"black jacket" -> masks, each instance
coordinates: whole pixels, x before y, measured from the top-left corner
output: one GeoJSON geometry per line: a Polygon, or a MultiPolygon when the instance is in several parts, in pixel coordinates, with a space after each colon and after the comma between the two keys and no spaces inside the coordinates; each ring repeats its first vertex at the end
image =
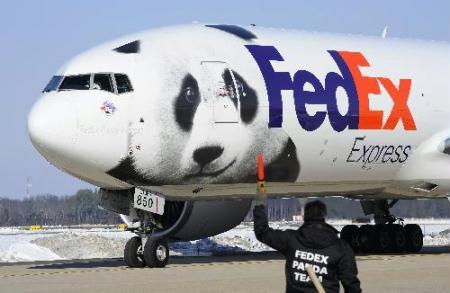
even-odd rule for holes
{"type": "Polygon", "coordinates": [[[254,207],[254,231],[257,239],[283,254],[286,259],[285,269],[286,279],[286,292],[316,292],[313,284],[309,279],[307,272],[303,269],[305,264],[310,264],[312,265],[324,288],[327,293],[339,292],[339,282],[340,280],[346,292],[361,292],[360,282],[357,276],[357,268],[354,253],[348,244],[338,238],[336,230],[331,226],[327,224],[319,222],[306,223],[297,230],[288,230],[284,231],[271,229],[268,225],[267,217],[264,206],[259,205],[254,207]]]}

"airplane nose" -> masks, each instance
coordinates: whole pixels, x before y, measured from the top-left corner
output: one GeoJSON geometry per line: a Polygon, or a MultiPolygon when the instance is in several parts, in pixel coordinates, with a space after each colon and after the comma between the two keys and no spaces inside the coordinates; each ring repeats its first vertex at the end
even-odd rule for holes
{"type": "Polygon", "coordinates": [[[56,163],[57,157],[60,156],[69,154],[74,142],[75,137],[71,130],[77,121],[73,113],[65,100],[52,97],[42,97],[33,107],[28,118],[28,133],[31,141],[35,148],[48,160],[53,163],[56,163]]]}
{"type": "Polygon", "coordinates": [[[131,186],[113,178],[105,173],[118,163],[128,153],[127,136],[127,111],[117,111],[113,117],[107,115],[100,107],[104,101],[104,93],[88,92],[69,91],[45,93],[32,108],[28,117],[28,134],[33,145],[44,158],[59,169],[90,183],[106,188],[127,188],[131,186]],[[120,117],[123,120],[117,121],[120,117]]]}

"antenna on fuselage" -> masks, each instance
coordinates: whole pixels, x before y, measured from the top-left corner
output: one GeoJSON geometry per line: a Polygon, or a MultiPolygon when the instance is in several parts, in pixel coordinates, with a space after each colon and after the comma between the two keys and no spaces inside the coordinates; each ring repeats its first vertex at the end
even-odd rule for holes
{"type": "Polygon", "coordinates": [[[388,27],[389,26],[385,26],[382,33],[382,38],[385,39],[387,35],[388,27]]]}

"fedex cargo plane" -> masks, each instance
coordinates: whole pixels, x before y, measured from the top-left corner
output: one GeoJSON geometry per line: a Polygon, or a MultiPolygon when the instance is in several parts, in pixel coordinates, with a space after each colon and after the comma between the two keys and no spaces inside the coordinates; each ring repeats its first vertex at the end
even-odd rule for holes
{"type": "Polygon", "coordinates": [[[128,36],[97,47],[72,59],[53,76],[29,114],[28,129],[33,146],[52,164],[69,174],[100,187],[101,206],[118,214],[137,235],[127,243],[124,254],[127,265],[134,267],[162,267],[168,262],[168,241],[200,239],[223,232],[239,224],[248,212],[255,192],[257,154],[263,154],[268,193],[271,198],[340,196],[359,200],[365,213],[374,215],[376,225],[345,226],[340,235],[357,251],[419,251],[422,247],[422,232],[417,225],[402,225],[389,210],[400,199],[434,198],[447,197],[450,189],[450,46],[445,43],[269,29],[250,26],[193,24],[156,29],[128,36]]]}

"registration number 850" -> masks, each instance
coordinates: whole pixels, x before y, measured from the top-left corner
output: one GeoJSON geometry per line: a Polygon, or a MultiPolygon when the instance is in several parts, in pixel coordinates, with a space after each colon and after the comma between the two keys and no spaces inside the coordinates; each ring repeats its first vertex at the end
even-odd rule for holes
{"type": "Polygon", "coordinates": [[[161,196],[148,191],[136,188],[135,190],[134,197],[134,206],[135,208],[155,213],[162,215],[164,211],[164,207],[165,201],[164,197],[161,196]]]}

